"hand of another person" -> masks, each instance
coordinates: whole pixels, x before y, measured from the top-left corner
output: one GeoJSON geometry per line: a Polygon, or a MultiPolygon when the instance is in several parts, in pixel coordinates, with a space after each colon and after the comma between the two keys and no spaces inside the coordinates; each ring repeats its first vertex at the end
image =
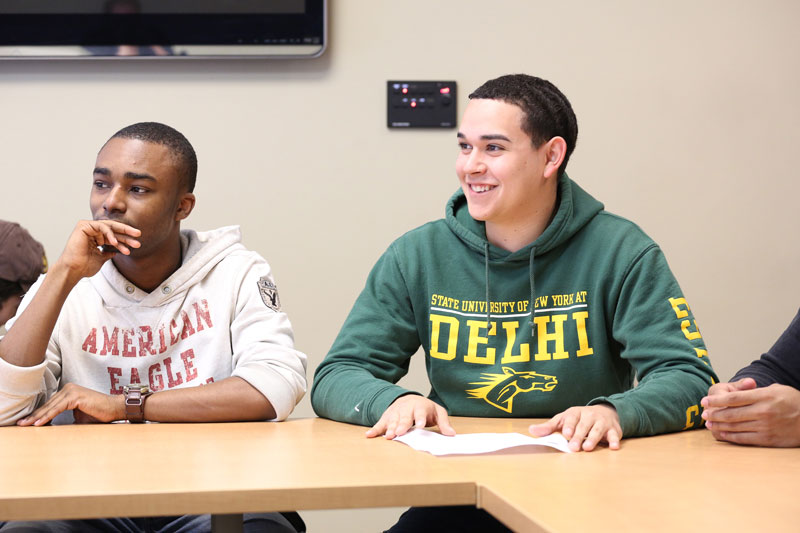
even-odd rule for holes
{"type": "Polygon", "coordinates": [[[417,395],[409,394],[398,398],[389,406],[375,425],[366,432],[366,436],[370,438],[384,435],[388,439],[403,435],[413,428],[424,428],[428,426],[437,425],[442,434],[452,436],[456,433],[450,424],[446,410],[438,404],[427,398],[417,395]]]}
{"type": "Polygon", "coordinates": [[[66,385],[49,399],[46,403],[37,409],[30,415],[18,421],[17,424],[21,426],[40,426],[48,423],[63,411],[74,410],[74,416],[76,423],[85,423],[108,422],[125,419],[125,412],[124,399],[122,395],[113,396],[101,393],[71,383],[66,385]]]}
{"type": "MultiPolygon", "coordinates": [[[[703,419],[707,420],[717,408],[709,406],[708,399],[713,396],[723,396],[732,392],[750,390],[757,388],[757,384],[753,378],[744,378],[734,382],[723,382],[714,384],[710,387],[706,396],[701,400],[701,404],[704,408],[703,419]]],[[[719,399],[719,401],[724,403],[725,399],[719,399]]],[[[709,423],[706,421],[706,426],[710,428],[709,423]]],[[[723,408],[728,405],[722,405],[723,408]]]]}
{"type": "Polygon", "coordinates": [[[569,441],[569,448],[573,451],[592,451],[600,441],[606,441],[611,449],[619,449],[622,432],[618,414],[613,406],[609,404],[600,404],[591,406],[579,407],[573,407],[556,415],[545,423],[531,425],[529,430],[532,435],[540,438],[559,430],[569,441]]]}
{"type": "Polygon", "coordinates": [[[702,417],[716,439],[740,444],[761,446],[788,447],[800,446],[800,391],[792,387],[776,384],[761,388],[755,388],[755,381],[750,378],[745,378],[736,382],[718,384],[711,387],[707,396],[700,401],[704,409],[702,417]]]}
{"type": "Polygon", "coordinates": [[[92,276],[98,272],[105,261],[113,257],[118,252],[128,256],[131,252],[130,248],[139,248],[140,242],[135,238],[141,235],[140,230],[120,222],[108,220],[100,220],[88,221],[79,221],[69,238],[63,251],[56,264],[65,267],[78,279],[92,276]],[[115,249],[100,249],[105,246],[109,246],[115,249]]]}
{"type": "Polygon", "coordinates": [[[744,378],[734,382],[728,382],[716,383],[709,388],[706,398],[715,395],[720,395],[736,391],[749,390],[757,388],[757,384],[753,378],[744,378]]]}

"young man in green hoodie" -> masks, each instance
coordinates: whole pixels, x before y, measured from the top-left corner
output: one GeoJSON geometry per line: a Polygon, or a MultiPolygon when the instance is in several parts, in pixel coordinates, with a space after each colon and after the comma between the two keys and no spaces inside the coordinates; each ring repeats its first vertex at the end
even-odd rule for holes
{"type": "Polygon", "coordinates": [[[411,231],[395,241],[378,261],[333,346],[317,370],[312,390],[312,406],[320,416],[370,426],[367,436],[397,437],[412,428],[437,424],[443,434],[455,434],[447,415],[498,417],[553,417],[547,422],[530,427],[536,437],[561,430],[574,450],[592,451],[601,440],[617,450],[621,438],[702,427],[700,400],[716,378],[690,309],[659,247],[634,224],[610,213],[564,173],[577,138],[577,120],[567,99],[552,83],[527,75],[508,75],[487,82],[471,94],[457,135],[459,150],[455,168],[462,188],[447,202],[446,217],[411,231]],[[407,372],[410,357],[422,345],[432,389],[426,398],[394,384],[407,372]]]}
{"type": "MultiPolygon", "coordinates": [[[[577,122],[568,99],[550,82],[527,75],[507,75],[487,82],[471,94],[459,128],[456,170],[462,188],[447,202],[446,217],[412,230],[395,241],[377,262],[328,355],[316,371],[310,400],[319,416],[369,426],[366,436],[393,438],[413,428],[437,425],[443,434],[455,434],[447,416],[510,417],[553,417],[530,428],[536,437],[560,430],[574,451],[594,449],[602,440],[616,450],[622,437],[639,436],[702,427],[700,401],[716,378],[691,310],[659,247],[634,224],[610,213],[564,173],[577,138],[577,122]],[[431,390],[427,398],[396,385],[420,345],[424,348],[431,390]]],[[[421,524],[455,524],[455,519],[472,528],[493,528],[491,517],[466,510],[438,510],[411,509],[391,531],[412,531],[421,524]]]]}

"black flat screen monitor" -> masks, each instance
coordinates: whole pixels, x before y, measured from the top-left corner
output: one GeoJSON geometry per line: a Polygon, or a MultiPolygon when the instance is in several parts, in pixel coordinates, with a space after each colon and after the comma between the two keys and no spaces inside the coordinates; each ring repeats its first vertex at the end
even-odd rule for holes
{"type": "Polygon", "coordinates": [[[280,57],[316,57],[322,54],[327,44],[327,0],[0,0],[0,58],[75,58],[146,57],[155,58],[280,57]]]}

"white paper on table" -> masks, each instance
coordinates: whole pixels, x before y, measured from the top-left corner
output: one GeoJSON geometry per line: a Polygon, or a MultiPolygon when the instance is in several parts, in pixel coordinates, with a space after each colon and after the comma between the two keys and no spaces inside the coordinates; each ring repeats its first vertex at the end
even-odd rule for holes
{"type": "Polygon", "coordinates": [[[493,452],[513,447],[532,445],[550,447],[567,453],[571,453],[568,447],[568,441],[559,433],[537,438],[517,433],[488,433],[460,434],[453,436],[445,436],[438,433],[422,429],[413,429],[402,436],[397,436],[394,440],[401,442],[419,451],[424,451],[437,456],[455,454],[481,454],[493,452]]]}

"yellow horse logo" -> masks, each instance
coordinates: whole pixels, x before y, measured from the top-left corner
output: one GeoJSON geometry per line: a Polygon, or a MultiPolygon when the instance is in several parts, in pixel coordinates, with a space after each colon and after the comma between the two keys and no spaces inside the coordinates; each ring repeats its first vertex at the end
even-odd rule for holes
{"type": "Polygon", "coordinates": [[[557,377],[539,374],[533,371],[524,371],[518,372],[510,368],[502,367],[504,374],[496,374],[486,373],[482,374],[482,381],[469,383],[480,387],[466,391],[472,398],[484,399],[488,403],[508,413],[512,413],[514,398],[517,394],[537,390],[548,392],[553,390],[558,384],[557,377]]]}

